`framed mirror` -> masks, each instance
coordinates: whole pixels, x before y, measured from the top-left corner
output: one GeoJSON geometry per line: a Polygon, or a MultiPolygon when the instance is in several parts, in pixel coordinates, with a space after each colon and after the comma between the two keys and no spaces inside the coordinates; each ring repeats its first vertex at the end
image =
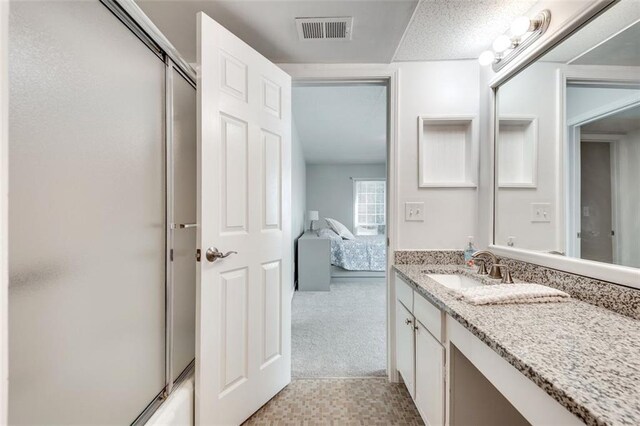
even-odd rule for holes
{"type": "Polygon", "coordinates": [[[640,3],[636,0],[620,0],[580,26],[561,42],[546,51],[525,68],[495,85],[495,134],[494,250],[500,254],[576,273],[640,288],[640,154],[640,3]]]}

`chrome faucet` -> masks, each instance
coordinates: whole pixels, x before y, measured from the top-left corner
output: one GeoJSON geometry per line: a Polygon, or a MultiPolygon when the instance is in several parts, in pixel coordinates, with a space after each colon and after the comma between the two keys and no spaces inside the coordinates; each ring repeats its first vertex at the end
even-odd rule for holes
{"type": "Polygon", "coordinates": [[[476,261],[481,261],[482,263],[478,271],[478,274],[485,275],[487,274],[487,270],[485,265],[486,259],[480,256],[489,256],[491,263],[491,268],[488,274],[490,278],[498,279],[502,279],[502,275],[499,267],[497,258],[494,254],[487,250],[482,250],[474,253],[471,257],[476,261]]]}

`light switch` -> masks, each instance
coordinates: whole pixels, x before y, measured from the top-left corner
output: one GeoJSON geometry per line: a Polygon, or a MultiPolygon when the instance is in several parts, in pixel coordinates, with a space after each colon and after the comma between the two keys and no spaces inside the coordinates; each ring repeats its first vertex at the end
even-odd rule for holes
{"type": "Polygon", "coordinates": [[[543,223],[547,223],[551,222],[551,203],[531,203],[531,222],[543,223]]]}
{"type": "Polygon", "coordinates": [[[424,221],[424,202],[405,202],[405,221],[424,221]]]}

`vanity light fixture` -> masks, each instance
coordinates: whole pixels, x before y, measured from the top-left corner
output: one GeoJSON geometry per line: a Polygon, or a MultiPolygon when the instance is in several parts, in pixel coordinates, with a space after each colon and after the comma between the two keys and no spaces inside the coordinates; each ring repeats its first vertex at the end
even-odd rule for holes
{"type": "Polygon", "coordinates": [[[498,71],[534,41],[540,37],[548,28],[551,18],[551,13],[547,8],[537,14],[533,19],[525,16],[518,17],[513,21],[507,34],[502,34],[495,39],[492,45],[492,50],[484,51],[478,58],[480,65],[485,66],[492,64],[494,71],[498,71]]]}
{"type": "Polygon", "coordinates": [[[510,32],[513,37],[520,37],[524,36],[527,32],[535,30],[536,27],[532,28],[532,21],[528,17],[524,16],[520,16],[513,21],[510,27],[510,32]]]}
{"type": "Polygon", "coordinates": [[[482,52],[478,59],[481,66],[487,66],[493,63],[495,59],[495,55],[493,51],[491,50],[487,50],[483,52],[482,52]]]}
{"type": "Polygon", "coordinates": [[[501,56],[504,52],[513,47],[513,43],[510,37],[504,34],[497,37],[494,41],[492,45],[493,51],[497,54],[501,56]]]}

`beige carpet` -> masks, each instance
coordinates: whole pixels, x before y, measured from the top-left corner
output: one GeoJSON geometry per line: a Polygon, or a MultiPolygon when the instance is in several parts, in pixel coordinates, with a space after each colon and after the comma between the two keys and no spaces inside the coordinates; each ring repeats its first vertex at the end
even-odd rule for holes
{"type": "Polygon", "coordinates": [[[404,384],[389,383],[386,378],[359,378],[339,379],[332,378],[328,379],[296,379],[243,424],[248,425],[368,425],[424,425],[404,384]]]}

